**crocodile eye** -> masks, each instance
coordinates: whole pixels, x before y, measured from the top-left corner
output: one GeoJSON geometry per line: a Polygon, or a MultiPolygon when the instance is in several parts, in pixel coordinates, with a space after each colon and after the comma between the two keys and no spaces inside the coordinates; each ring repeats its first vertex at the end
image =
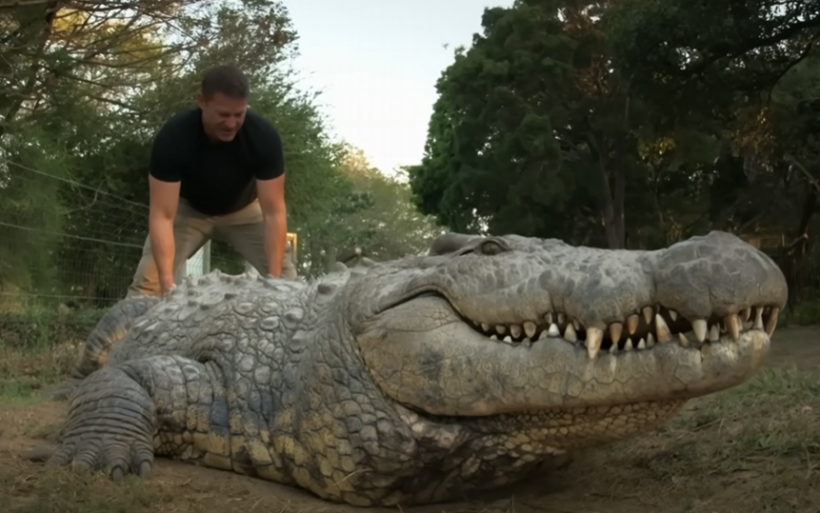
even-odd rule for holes
{"type": "Polygon", "coordinates": [[[492,240],[488,240],[481,244],[480,249],[482,254],[491,256],[499,254],[503,252],[504,248],[497,242],[492,240]]]}

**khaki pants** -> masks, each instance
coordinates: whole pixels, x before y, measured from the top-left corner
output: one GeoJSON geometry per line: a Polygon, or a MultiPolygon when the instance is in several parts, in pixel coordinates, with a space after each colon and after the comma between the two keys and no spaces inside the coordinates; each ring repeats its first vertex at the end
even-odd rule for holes
{"type": "MultiPolygon", "coordinates": [[[[238,252],[263,276],[269,275],[264,246],[264,226],[263,215],[258,200],[236,212],[221,216],[208,216],[196,210],[184,199],[180,198],[173,229],[175,242],[174,275],[177,276],[183,264],[211,239],[227,242],[238,252]]],[[[140,295],[160,295],[161,291],[158,276],[158,271],[152,253],[150,235],[145,242],[141,259],[132,282],[125,297],[140,295]]],[[[289,243],[286,247],[282,265],[282,277],[296,279],[296,272],[292,257],[292,250],[289,243]]]]}

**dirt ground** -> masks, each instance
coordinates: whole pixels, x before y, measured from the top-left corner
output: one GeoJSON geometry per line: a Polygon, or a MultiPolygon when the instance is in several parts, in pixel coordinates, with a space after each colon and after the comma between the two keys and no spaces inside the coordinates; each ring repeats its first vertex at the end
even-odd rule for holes
{"type": "MultiPolygon", "coordinates": [[[[692,402],[680,418],[640,439],[580,455],[567,469],[512,488],[473,498],[469,503],[389,510],[398,511],[465,513],[536,512],[574,513],[791,512],[817,512],[820,505],[820,380],[820,328],[791,328],[777,332],[768,370],[747,386],[692,402]]],[[[177,512],[198,513],[212,510],[224,513],[358,511],[322,502],[297,490],[225,472],[200,468],[161,459],[157,461],[153,477],[147,482],[132,478],[118,484],[97,476],[74,475],[66,471],[45,471],[42,466],[20,459],[22,450],[48,444],[64,417],[66,404],[50,402],[38,397],[38,366],[66,364],[67,355],[51,354],[45,362],[16,361],[11,364],[27,379],[0,382],[5,387],[33,388],[34,396],[0,400],[0,480],[0,511],[15,513],[177,512]]]]}

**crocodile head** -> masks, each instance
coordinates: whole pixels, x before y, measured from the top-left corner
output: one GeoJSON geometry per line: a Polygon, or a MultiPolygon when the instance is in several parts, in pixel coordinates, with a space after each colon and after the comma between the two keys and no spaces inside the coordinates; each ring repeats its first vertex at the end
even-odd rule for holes
{"type": "Polygon", "coordinates": [[[358,355],[385,403],[379,407],[393,412],[405,425],[420,460],[427,459],[450,470],[427,469],[448,484],[445,491],[430,487],[423,501],[457,488],[484,487],[508,482],[549,456],[639,435],[671,417],[686,400],[735,386],[752,377],[766,356],[778,316],[788,297],[784,275],[768,256],[729,233],[710,232],[656,251],[610,250],[571,246],[558,240],[514,236],[488,237],[448,234],[435,240],[426,256],[377,264],[350,278],[343,290],[348,306],[344,315],[358,355]]]}
{"type": "Polygon", "coordinates": [[[655,251],[606,250],[571,246],[563,242],[512,236],[487,238],[448,234],[434,241],[428,257],[371,271],[366,279],[371,301],[360,302],[352,328],[367,366],[384,393],[398,402],[431,415],[482,416],[526,411],[621,405],[690,398],[732,387],[748,379],[758,368],[769,347],[779,311],[787,300],[787,286],[782,272],[768,256],[729,233],[713,232],[655,251]]]}

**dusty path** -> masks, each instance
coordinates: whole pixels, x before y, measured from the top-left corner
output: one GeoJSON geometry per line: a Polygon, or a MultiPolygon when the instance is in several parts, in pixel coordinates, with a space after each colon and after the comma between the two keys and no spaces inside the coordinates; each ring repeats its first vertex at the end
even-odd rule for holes
{"type": "MultiPolygon", "coordinates": [[[[150,511],[204,513],[213,510],[223,513],[363,511],[324,503],[294,489],[236,475],[163,460],[157,462],[153,480],[132,485],[114,484],[102,479],[80,479],[65,473],[56,473],[47,478],[41,466],[22,461],[19,456],[21,450],[45,444],[65,416],[65,403],[42,402],[0,406],[0,458],[5,464],[5,471],[0,471],[0,510],[15,512],[69,512],[100,513],[107,511],[130,513],[150,511]]],[[[531,483],[473,498],[469,503],[443,505],[401,511],[467,513],[524,512],[647,513],[751,511],[741,503],[750,490],[759,490],[762,477],[747,469],[721,477],[705,478],[706,486],[725,487],[724,491],[712,490],[708,503],[692,503],[693,488],[653,467],[653,463],[635,455],[591,453],[583,456],[568,469],[549,477],[549,482],[531,483]],[[627,460],[630,468],[616,468],[627,460]]],[[[791,328],[776,333],[769,366],[794,364],[805,369],[820,369],[820,328],[791,328]]],[[[665,442],[659,434],[651,434],[629,446],[628,452],[646,451],[649,459],[656,458],[665,442]]],[[[796,503],[776,509],[761,506],[753,511],[811,511],[796,503]]]]}

